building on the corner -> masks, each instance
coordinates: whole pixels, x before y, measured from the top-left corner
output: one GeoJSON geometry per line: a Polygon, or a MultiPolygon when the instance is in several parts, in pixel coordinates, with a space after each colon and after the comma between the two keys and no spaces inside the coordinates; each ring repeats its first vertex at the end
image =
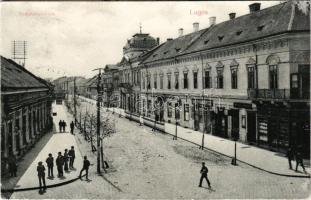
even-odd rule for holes
{"type": "Polygon", "coordinates": [[[145,116],[169,123],[177,123],[181,126],[203,131],[210,134],[230,139],[236,138],[240,141],[279,151],[285,151],[290,145],[297,149],[300,145],[308,153],[310,145],[309,85],[310,81],[310,15],[302,12],[294,3],[286,2],[261,10],[259,2],[249,5],[250,13],[236,18],[236,13],[230,13],[227,21],[217,24],[214,17],[210,18],[210,27],[200,30],[198,23],[194,23],[194,31],[186,35],[181,35],[175,39],[169,39],[155,50],[139,64],[141,75],[141,93],[143,104],[142,108],[145,116]],[[164,105],[152,110],[151,108],[159,104],[164,105]]]}
{"type": "Polygon", "coordinates": [[[6,159],[13,154],[20,158],[48,131],[53,127],[52,121],[51,110],[53,85],[36,76],[18,64],[11,60],[1,56],[1,159],[1,170],[4,174],[7,168],[6,159]]]}
{"type": "Polygon", "coordinates": [[[121,60],[118,64],[119,68],[119,78],[120,100],[120,108],[124,109],[127,113],[139,115],[140,113],[140,107],[139,102],[141,91],[140,82],[141,78],[140,76],[141,74],[139,64],[145,57],[146,54],[159,45],[159,39],[154,38],[148,34],[139,32],[133,35],[131,39],[128,40],[126,44],[123,48],[123,56],[121,60]]]}

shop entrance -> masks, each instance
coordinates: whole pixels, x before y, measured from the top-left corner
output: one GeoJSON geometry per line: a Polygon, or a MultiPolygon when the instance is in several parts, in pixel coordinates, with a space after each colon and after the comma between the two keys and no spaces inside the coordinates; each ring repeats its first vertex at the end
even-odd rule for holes
{"type": "Polygon", "coordinates": [[[256,113],[251,111],[248,111],[247,114],[247,139],[248,143],[253,144],[256,142],[256,113]]]}

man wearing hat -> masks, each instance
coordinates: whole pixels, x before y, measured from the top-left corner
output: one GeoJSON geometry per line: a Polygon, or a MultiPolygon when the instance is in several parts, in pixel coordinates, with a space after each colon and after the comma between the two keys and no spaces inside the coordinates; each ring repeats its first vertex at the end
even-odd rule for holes
{"type": "Polygon", "coordinates": [[[38,163],[37,169],[39,181],[40,190],[42,190],[42,181],[43,183],[43,190],[46,190],[45,175],[45,168],[41,161],[38,163]]]}

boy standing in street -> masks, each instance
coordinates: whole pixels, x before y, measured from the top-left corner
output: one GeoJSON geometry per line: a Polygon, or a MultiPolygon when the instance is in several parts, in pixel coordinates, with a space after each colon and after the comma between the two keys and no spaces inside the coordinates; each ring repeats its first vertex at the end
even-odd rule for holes
{"type": "Polygon", "coordinates": [[[204,178],[205,178],[208,184],[209,188],[211,187],[208,177],[207,178],[208,169],[205,165],[205,162],[202,162],[202,167],[200,171],[201,175],[199,187],[202,187],[202,182],[204,178]]]}

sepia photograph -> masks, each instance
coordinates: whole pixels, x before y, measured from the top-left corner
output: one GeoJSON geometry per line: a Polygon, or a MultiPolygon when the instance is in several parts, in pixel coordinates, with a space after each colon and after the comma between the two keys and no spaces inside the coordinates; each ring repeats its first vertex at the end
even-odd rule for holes
{"type": "Polygon", "coordinates": [[[310,1],[286,0],[280,1],[1,1],[1,32],[0,36],[1,78],[1,199],[307,199],[311,198],[310,167],[310,1]]]}

